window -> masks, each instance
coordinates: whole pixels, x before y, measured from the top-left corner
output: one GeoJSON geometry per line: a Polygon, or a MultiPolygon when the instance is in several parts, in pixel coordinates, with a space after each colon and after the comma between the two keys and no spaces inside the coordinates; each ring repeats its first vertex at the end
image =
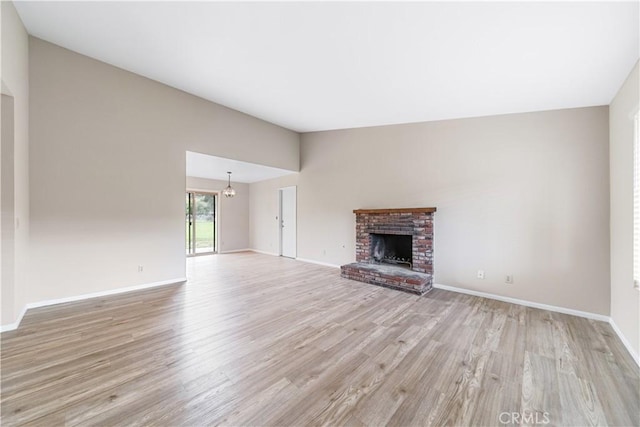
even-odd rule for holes
{"type": "Polygon", "coordinates": [[[635,289],[640,289],[640,111],[634,116],[634,136],[633,157],[634,161],[633,170],[633,189],[634,193],[633,216],[633,280],[635,289]]]}

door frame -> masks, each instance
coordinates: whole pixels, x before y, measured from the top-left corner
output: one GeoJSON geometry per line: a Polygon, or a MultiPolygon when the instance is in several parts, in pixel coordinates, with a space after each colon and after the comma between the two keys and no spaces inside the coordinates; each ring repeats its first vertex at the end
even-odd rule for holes
{"type": "Polygon", "coordinates": [[[283,190],[293,188],[295,196],[294,206],[296,221],[294,247],[295,256],[292,258],[297,259],[297,185],[290,186],[282,187],[278,189],[278,220],[277,224],[278,230],[278,247],[279,245],[278,254],[279,256],[283,256],[283,239],[282,214],[283,190]]]}
{"type": "MultiPolygon", "coordinates": [[[[185,254],[187,257],[202,256],[217,254],[219,253],[220,229],[219,230],[220,204],[220,192],[218,191],[209,190],[205,189],[187,188],[184,193],[193,193],[214,195],[214,207],[215,211],[214,220],[214,252],[195,253],[197,252],[185,254]]],[[[195,231],[194,233],[194,245],[195,243],[195,231]]]]}

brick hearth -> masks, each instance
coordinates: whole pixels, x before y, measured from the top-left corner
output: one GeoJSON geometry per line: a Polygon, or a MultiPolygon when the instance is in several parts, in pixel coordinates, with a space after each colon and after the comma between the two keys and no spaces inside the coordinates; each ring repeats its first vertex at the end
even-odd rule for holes
{"type": "Polygon", "coordinates": [[[341,275],[346,278],[372,284],[406,291],[419,294],[423,294],[431,289],[433,280],[433,215],[437,208],[409,208],[405,209],[380,209],[354,210],[356,217],[356,263],[341,266],[341,275]],[[378,263],[373,259],[371,244],[371,234],[402,235],[412,236],[412,257],[410,269],[398,266],[378,263]]]}

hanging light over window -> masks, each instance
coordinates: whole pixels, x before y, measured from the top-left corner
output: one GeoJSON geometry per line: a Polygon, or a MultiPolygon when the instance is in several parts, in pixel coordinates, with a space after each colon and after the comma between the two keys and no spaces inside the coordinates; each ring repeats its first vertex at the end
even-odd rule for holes
{"type": "Polygon", "coordinates": [[[232,172],[227,172],[228,174],[228,185],[223,191],[224,196],[228,198],[234,197],[236,194],[236,193],[235,189],[231,186],[230,181],[230,177],[232,172]]]}

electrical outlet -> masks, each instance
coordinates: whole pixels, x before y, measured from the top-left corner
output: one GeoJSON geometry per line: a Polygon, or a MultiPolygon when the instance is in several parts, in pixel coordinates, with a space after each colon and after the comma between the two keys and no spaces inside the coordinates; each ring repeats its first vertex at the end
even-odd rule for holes
{"type": "Polygon", "coordinates": [[[477,278],[479,279],[483,279],[485,278],[485,274],[484,270],[478,270],[477,274],[477,278]]]}
{"type": "Polygon", "coordinates": [[[505,283],[508,284],[513,284],[513,276],[511,275],[506,275],[505,279],[505,283]]]}
{"type": "Polygon", "coordinates": [[[142,265],[138,265],[138,272],[143,272],[144,268],[144,266],[142,265]]]}

